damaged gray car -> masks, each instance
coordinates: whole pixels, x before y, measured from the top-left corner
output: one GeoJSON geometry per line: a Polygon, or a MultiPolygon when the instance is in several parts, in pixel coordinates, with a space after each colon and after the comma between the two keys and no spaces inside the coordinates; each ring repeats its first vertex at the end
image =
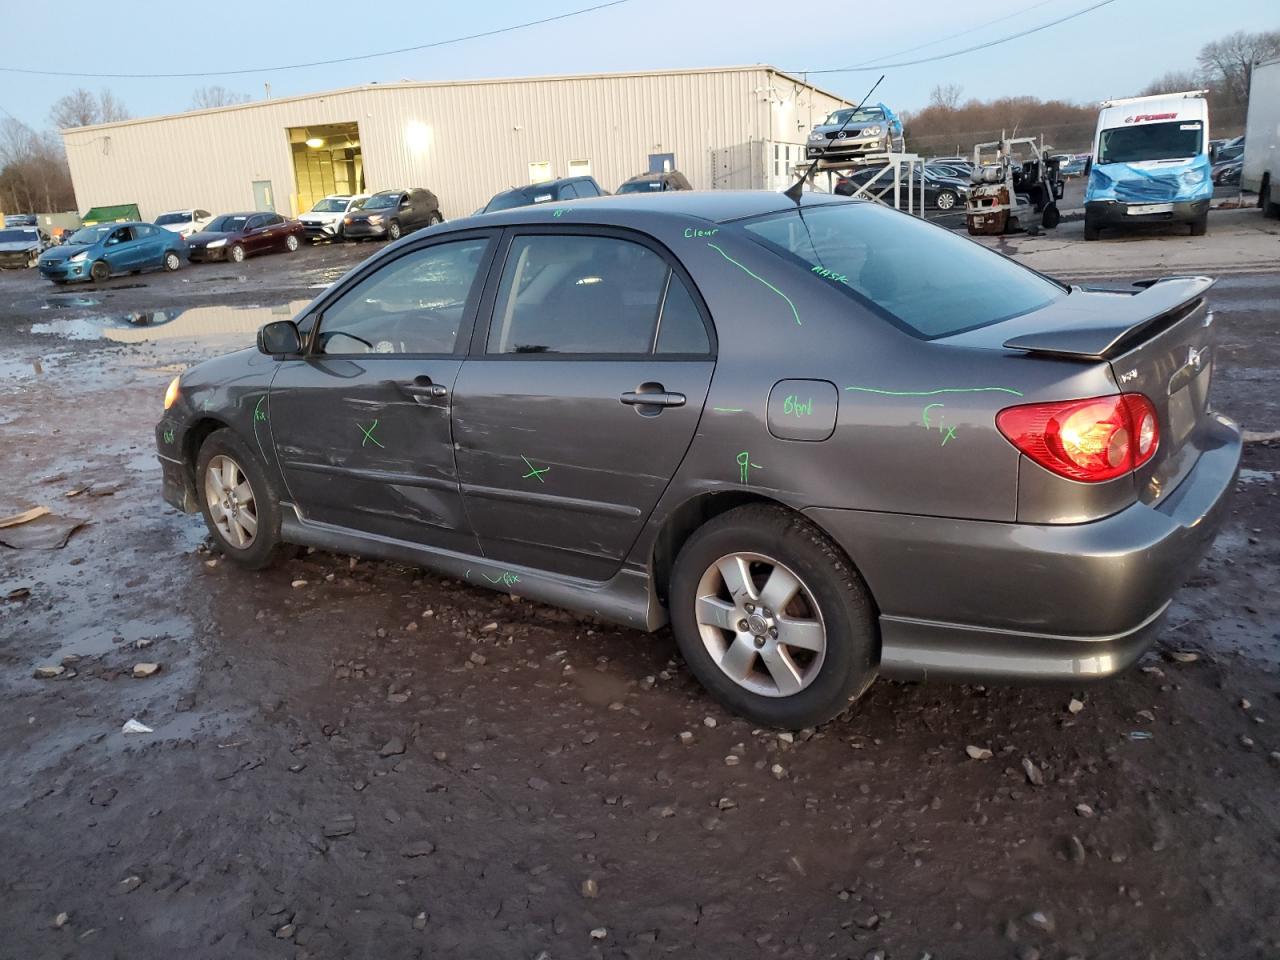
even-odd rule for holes
{"type": "Polygon", "coordinates": [[[197,364],[171,383],[156,434],[167,502],[203,517],[218,550],[248,569],[268,565],[283,542],[420,564],[461,580],[651,631],[670,623],[690,671],[725,705],[759,723],[795,728],[832,718],[881,675],[992,680],[1095,679],[1122,672],[1153,642],[1174,592],[1204,554],[1223,518],[1241,454],[1240,430],[1208,403],[1215,351],[1208,278],[1169,278],[1117,292],[1062,285],[955,234],[874,203],[807,194],[797,203],[778,193],[675,192],[529,206],[448,224],[397,242],[352,271],[292,319],[265,325],[255,348],[197,364]]]}

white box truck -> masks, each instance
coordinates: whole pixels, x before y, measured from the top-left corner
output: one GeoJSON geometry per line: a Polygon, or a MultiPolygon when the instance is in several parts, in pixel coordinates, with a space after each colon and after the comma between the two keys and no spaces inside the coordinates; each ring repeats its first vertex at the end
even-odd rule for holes
{"type": "Polygon", "coordinates": [[[1085,240],[1097,240],[1102,229],[1144,222],[1174,221],[1190,224],[1191,235],[1204,235],[1213,191],[1209,153],[1209,125],[1208,106],[1202,90],[1105,101],[1101,105],[1088,171],[1085,201],[1085,240]]]}
{"type": "Polygon", "coordinates": [[[1280,58],[1256,64],[1252,73],[1246,124],[1245,145],[1241,175],[1241,189],[1258,194],[1258,205],[1268,217],[1280,217],[1280,58]]]}

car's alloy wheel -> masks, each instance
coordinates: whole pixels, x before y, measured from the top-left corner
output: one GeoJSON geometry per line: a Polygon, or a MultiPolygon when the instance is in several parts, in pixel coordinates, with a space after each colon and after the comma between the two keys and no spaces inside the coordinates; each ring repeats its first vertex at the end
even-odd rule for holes
{"type": "Polygon", "coordinates": [[[165,269],[171,272],[179,269],[181,265],[181,259],[175,252],[170,251],[165,254],[164,261],[164,265],[165,269]]]}
{"type": "Polygon", "coordinates": [[[821,672],[827,646],[826,631],[815,596],[801,578],[778,560],[759,553],[735,553],[720,558],[706,569],[698,585],[695,616],[704,647],[720,670],[736,684],[753,693],[769,697],[789,697],[808,687],[821,672]]]}
{"type": "Polygon", "coordinates": [[[228,250],[228,256],[231,261],[237,263],[243,262],[245,258],[245,250],[241,245],[235,244],[228,250]]]}
{"type": "Polygon", "coordinates": [[[299,242],[296,235],[291,234],[286,237],[285,246],[289,252],[295,252],[299,247],[299,242]]]}
{"type": "Polygon", "coordinates": [[[209,514],[219,534],[227,545],[244,551],[253,545],[259,526],[256,496],[241,466],[227,454],[219,454],[210,459],[204,474],[204,494],[209,514]]]}
{"type": "Polygon", "coordinates": [[[941,210],[950,210],[956,205],[956,195],[947,191],[943,191],[938,194],[936,201],[937,207],[941,210]]]}
{"type": "Polygon", "coordinates": [[[442,217],[438,212],[434,212],[429,216],[428,226],[434,226],[444,222],[442,217]]]}
{"type": "Polygon", "coordinates": [[[401,236],[401,225],[396,221],[392,221],[389,225],[387,229],[388,238],[392,241],[398,240],[401,236]]]}

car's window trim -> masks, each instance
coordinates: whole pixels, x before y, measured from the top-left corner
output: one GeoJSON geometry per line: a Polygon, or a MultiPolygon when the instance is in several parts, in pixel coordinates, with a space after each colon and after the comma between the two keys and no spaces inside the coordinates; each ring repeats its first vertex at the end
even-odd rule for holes
{"type": "Polygon", "coordinates": [[[501,233],[497,228],[462,230],[446,234],[424,236],[421,241],[405,248],[389,258],[375,256],[338,286],[328,291],[298,318],[297,324],[311,323],[306,333],[302,358],[307,361],[329,359],[446,359],[463,358],[468,354],[471,340],[494,264],[501,233]],[[488,244],[480,264],[462,316],[453,350],[446,353],[379,353],[331,354],[318,351],[319,335],[325,311],[366,279],[404,257],[417,254],[432,247],[484,238],[488,244]]]}
{"type": "MultiPolygon", "coordinates": [[[[527,224],[504,227],[492,261],[472,332],[468,359],[506,362],[527,361],[541,362],[556,361],[666,362],[715,361],[718,356],[718,340],[713,319],[706,301],[687,269],[669,249],[652,235],[633,228],[591,224],[527,224]],[[497,295],[514,240],[519,237],[533,235],[609,237],[641,244],[663,259],[668,268],[668,275],[675,272],[685,284],[703,323],[708,342],[708,352],[693,354],[674,353],[664,354],[656,353],[656,338],[645,353],[487,353],[487,342],[496,304],[497,295]]],[[[660,327],[661,310],[655,328],[660,327]]]]}

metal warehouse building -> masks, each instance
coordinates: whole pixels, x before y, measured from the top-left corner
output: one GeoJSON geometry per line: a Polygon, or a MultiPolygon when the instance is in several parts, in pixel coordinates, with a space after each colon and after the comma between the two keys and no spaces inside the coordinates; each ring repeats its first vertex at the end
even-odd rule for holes
{"type": "Polygon", "coordinates": [[[696,188],[777,188],[786,184],[791,165],[803,158],[803,145],[810,127],[846,101],[770,66],[450,82],[374,84],[308,96],[266,100],[175,115],[70,129],[62,131],[79,208],[135,202],[146,220],[172,209],[195,207],[221,212],[256,208],[297,215],[326,194],[422,186],[439,195],[446,218],[468,215],[508,186],[589,173],[611,192],[626,178],[649,170],[679,169],[696,188]]]}

